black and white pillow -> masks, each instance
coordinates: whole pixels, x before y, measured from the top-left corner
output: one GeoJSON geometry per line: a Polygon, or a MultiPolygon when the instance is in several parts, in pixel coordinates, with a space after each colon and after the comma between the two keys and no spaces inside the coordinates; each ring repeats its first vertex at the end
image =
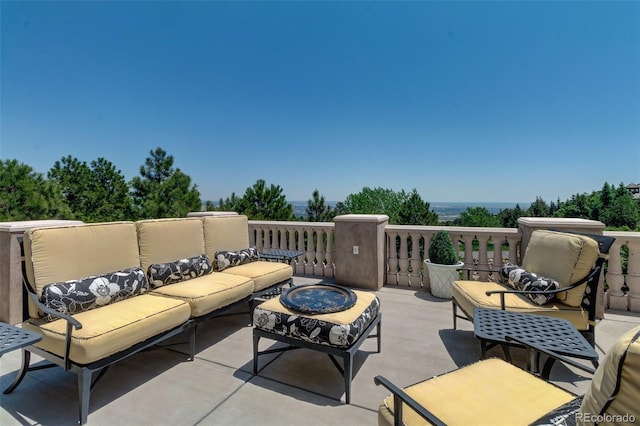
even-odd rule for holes
{"type": "Polygon", "coordinates": [[[215,253],[218,271],[222,271],[228,267],[237,266],[259,260],[259,253],[256,247],[250,247],[246,249],[234,251],[219,251],[215,253]]]}
{"type": "MultiPolygon", "coordinates": [[[[150,286],[141,268],[136,267],[97,276],[92,276],[78,280],[72,280],[48,284],[43,288],[41,300],[44,305],[63,314],[71,315],[120,301],[146,292],[150,286]]],[[[44,316],[49,322],[59,318],[48,314],[44,316]]]]}
{"type": "Polygon", "coordinates": [[[152,264],[148,267],[148,278],[151,286],[155,288],[203,276],[209,274],[213,271],[210,261],[206,253],[198,256],[182,259],[171,262],[152,264]]]}
{"type": "MultiPolygon", "coordinates": [[[[500,281],[517,290],[530,291],[542,291],[555,290],[561,287],[556,280],[543,277],[521,268],[517,265],[507,263],[500,269],[499,276],[500,281]]],[[[538,305],[543,305],[553,300],[556,294],[525,294],[531,301],[538,305]]]]}

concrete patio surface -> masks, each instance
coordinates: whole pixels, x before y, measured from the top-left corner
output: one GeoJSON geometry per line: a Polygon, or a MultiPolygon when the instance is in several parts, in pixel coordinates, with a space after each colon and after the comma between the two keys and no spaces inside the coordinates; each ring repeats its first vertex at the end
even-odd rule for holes
{"type": "MultiPolygon", "coordinates": [[[[381,374],[402,387],[476,361],[480,355],[480,345],[474,337],[471,323],[458,321],[458,330],[453,330],[451,301],[434,298],[422,289],[415,290],[386,287],[377,293],[381,301],[382,321],[382,353],[376,353],[376,339],[366,340],[355,357],[351,405],[344,405],[344,385],[342,376],[326,355],[303,349],[259,358],[262,369],[256,377],[252,373],[252,329],[245,314],[221,317],[198,326],[196,359],[189,363],[179,350],[187,350],[185,345],[174,350],[160,349],[138,354],[112,366],[91,393],[88,425],[372,425],[377,424],[377,407],[388,391],[374,385],[373,376],[381,374]]],[[[22,384],[11,395],[0,395],[0,425],[74,425],[77,420],[77,391],[76,376],[58,367],[28,373],[22,384]]],[[[626,312],[607,311],[606,318],[598,324],[596,335],[598,352],[602,354],[622,333],[640,324],[640,315],[626,312]]],[[[591,376],[557,364],[552,373],[552,382],[574,393],[583,393],[591,376]]],[[[15,351],[0,358],[0,388],[5,389],[13,380],[20,363],[20,351],[15,351]]],[[[525,367],[524,350],[513,351],[515,364],[525,367]]],[[[295,284],[316,283],[317,279],[294,277],[295,284]]],[[[261,350],[277,343],[263,338],[260,342],[261,350]]],[[[493,348],[488,356],[503,357],[501,349],[493,348]]]]}

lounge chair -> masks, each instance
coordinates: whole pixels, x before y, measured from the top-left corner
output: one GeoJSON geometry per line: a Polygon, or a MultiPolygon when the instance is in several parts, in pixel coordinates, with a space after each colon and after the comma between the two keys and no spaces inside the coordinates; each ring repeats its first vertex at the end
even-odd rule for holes
{"type": "Polygon", "coordinates": [[[378,425],[420,425],[424,424],[453,425],[485,424],[489,425],[568,424],[598,424],[625,423],[632,424],[640,420],[640,405],[637,400],[640,393],[640,325],[624,334],[612,347],[596,370],[559,355],[541,349],[522,341],[517,342],[533,351],[537,351],[594,375],[584,396],[578,396],[500,359],[487,359],[401,389],[382,376],[375,376],[374,382],[392,392],[378,407],[378,425]]]}
{"type": "Polygon", "coordinates": [[[566,319],[594,345],[596,319],[597,291],[603,264],[615,239],[603,236],[541,230],[537,230],[533,232],[522,261],[522,266],[506,265],[498,272],[497,276],[504,276],[504,282],[454,281],[452,288],[453,328],[456,329],[456,318],[473,321],[473,307],[501,309],[509,311],[544,315],[566,319]],[[458,315],[459,308],[463,315],[458,315]]]}

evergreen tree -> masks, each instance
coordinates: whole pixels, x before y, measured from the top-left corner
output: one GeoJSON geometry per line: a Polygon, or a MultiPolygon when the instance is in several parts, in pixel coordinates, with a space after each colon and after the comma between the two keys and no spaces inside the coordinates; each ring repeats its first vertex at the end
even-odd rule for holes
{"type": "Polygon", "coordinates": [[[286,198],[282,193],[282,189],[280,186],[271,184],[268,188],[264,180],[260,179],[256,181],[253,187],[247,188],[245,194],[239,201],[240,213],[247,215],[248,219],[261,220],[273,220],[288,221],[293,219],[293,209],[291,204],[287,203],[286,198]]]}
{"type": "Polygon", "coordinates": [[[220,198],[217,210],[220,211],[229,211],[240,212],[241,210],[240,201],[241,203],[241,198],[237,197],[234,191],[229,198],[224,199],[220,198]]]}
{"type": "Polygon", "coordinates": [[[339,206],[345,211],[340,214],[348,213],[353,214],[383,214],[389,216],[389,223],[398,224],[399,212],[400,206],[408,197],[405,191],[396,192],[390,189],[364,187],[361,192],[354,194],[349,194],[345,200],[343,206],[339,206]]]}
{"type": "Polygon", "coordinates": [[[145,160],[145,164],[140,167],[140,175],[133,178],[131,182],[134,202],[139,217],[146,218],[185,217],[188,212],[201,210],[200,195],[196,185],[191,183],[191,178],[180,170],[173,168],[174,158],[159,147],[154,151],[150,151],[150,156],[145,160]]]}
{"type": "Polygon", "coordinates": [[[534,202],[530,206],[527,210],[527,215],[533,217],[549,217],[549,208],[546,203],[542,198],[538,196],[534,202]]]}
{"type": "Polygon", "coordinates": [[[508,208],[500,211],[497,216],[498,219],[502,227],[509,228],[518,228],[518,219],[526,214],[522,209],[518,203],[513,209],[508,208]]]}
{"type": "Polygon", "coordinates": [[[599,220],[607,225],[607,227],[623,228],[632,230],[637,229],[640,225],[640,211],[637,205],[634,201],[632,195],[622,183],[615,190],[611,186],[612,192],[603,198],[611,197],[606,206],[603,200],[603,211],[599,220]]]}
{"type": "Polygon", "coordinates": [[[460,226],[469,227],[500,227],[500,222],[497,216],[493,215],[484,207],[469,207],[464,211],[462,212],[458,222],[460,226]]]}
{"type": "Polygon", "coordinates": [[[407,198],[400,206],[398,213],[398,224],[407,225],[439,225],[439,216],[430,207],[430,203],[423,201],[415,188],[414,188],[407,198]]]}
{"type": "Polygon", "coordinates": [[[70,155],[55,162],[48,174],[50,180],[57,182],[62,191],[62,195],[70,209],[74,218],[87,222],[93,222],[123,220],[129,220],[133,218],[131,199],[128,186],[123,175],[112,163],[101,157],[91,162],[91,167],[70,155]]]}
{"type": "Polygon", "coordinates": [[[46,180],[42,174],[34,171],[31,166],[21,163],[14,159],[0,161],[0,221],[14,221],[48,219],[71,219],[72,215],[61,194],[61,190],[56,182],[46,180]]]}
{"type": "Polygon", "coordinates": [[[306,220],[313,222],[323,222],[330,221],[335,215],[331,208],[325,203],[325,197],[320,195],[318,190],[316,188],[312,194],[312,199],[308,200],[306,211],[306,220]]]}

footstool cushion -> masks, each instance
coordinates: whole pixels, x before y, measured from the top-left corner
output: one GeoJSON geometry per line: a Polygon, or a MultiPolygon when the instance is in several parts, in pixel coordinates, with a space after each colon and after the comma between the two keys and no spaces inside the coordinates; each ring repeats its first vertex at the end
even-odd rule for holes
{"type": "Polygon", "coordinates": [[[270,299],[256,307],[253,312],[253,322],[256,328],[280,335],[287,336],[314,343],[339,348],[347,348],[354,344],[377,316],[380,310],[380,302],[375,294],[363,291],[353,290],[357,297],[356,304],[349,309],[339,312],[315,315],[297,312],[282,305],[279,298],[270,299]]]}

